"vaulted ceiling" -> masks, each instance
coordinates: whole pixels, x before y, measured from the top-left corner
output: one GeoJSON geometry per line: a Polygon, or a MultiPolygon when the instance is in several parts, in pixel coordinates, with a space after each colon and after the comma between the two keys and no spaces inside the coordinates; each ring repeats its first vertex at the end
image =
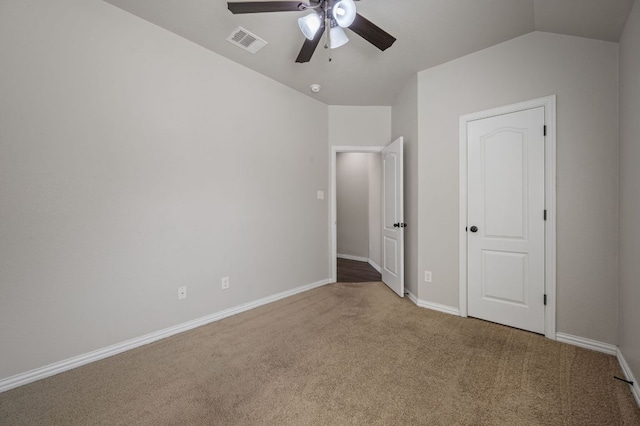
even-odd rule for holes
{"type": "Polygon", "coordinates": [[[104,0],[114,5],[303,93],[331,105],[390,105],[409,77],[417,72],[534,31],[543,31],[615,42],[619,39],[634,0],[361,0],[355,4],[360,14],[397,38],[394,46],[382,52],[351,31],[346,30],[351,42],[337,49],[325,50],[321,43],[309,63],[299,64],[294,62],[304,40],[296,22],[305,12],[284,12],[234,15],[227,9],[227,2],[222,0],[104,0]],[[254,56],[225,40],[239,25],[268,41],[267,45],[254,56]],[[309,88],[312,83],[321,84],[322,90],[314,95],[309,88]]]}

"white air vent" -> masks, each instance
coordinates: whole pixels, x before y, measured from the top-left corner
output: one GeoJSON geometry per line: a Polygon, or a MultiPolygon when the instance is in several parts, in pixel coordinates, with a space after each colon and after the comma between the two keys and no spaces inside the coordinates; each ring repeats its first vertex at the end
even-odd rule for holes
{"type": "Polygon", "coordinates": [[[249,51],[250,53],[254,54],[264,47],[268,43],[256,35],[251,33],[247,30],[241,27],[239,27],[226,39],[230,42],[245,50],[249,51]]]}

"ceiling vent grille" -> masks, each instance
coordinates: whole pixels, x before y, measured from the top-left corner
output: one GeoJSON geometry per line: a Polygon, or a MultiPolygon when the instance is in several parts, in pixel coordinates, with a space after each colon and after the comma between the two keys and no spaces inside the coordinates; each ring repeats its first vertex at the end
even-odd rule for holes
{"type": "Polygon", "coordinates": [[[266,41],[256,35],[241,27],[238,27],[226,40],[245,50],[253,54],[254,54],[264,47],[267,43],[266,41]]]}

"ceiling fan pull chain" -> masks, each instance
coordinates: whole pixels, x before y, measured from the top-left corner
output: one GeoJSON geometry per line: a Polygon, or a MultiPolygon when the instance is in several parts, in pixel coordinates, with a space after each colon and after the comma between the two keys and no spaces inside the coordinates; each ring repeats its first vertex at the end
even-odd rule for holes
{"type": "Polygon", "coordinates": [[[326,41],[324,47],[325,49],[329,49],[330,43],[330,32],[331,24],[327,9],[324,10],[325,18],[325,25],[326,41]]]}

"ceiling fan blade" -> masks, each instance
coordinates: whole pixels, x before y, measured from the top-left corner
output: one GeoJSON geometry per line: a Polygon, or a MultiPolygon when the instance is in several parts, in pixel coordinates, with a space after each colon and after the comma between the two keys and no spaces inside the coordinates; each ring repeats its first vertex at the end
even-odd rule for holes
{"type": "Polygon", "coordinates": [[[228,9],[234,14],[258,13],[269,12],[298,11],[301,11],[306,3],[298,1],[267,1],[265,2],[252,1],[248,2],[228,2],[228,9]]]}
{"type": "Polygon", "coordinates": [[[356,14],[356,17],[354,21],[348,28],[365,39],[378,48],[383,51],[390,47],[396,40],[395,38],[359,14],[356,14]]]}
{"type": "Polygon", "coordinates": [[[324,28],[320,28],[317,32],[313,40],[306,39],[296,59],[295,63],[304,63],[309,62],[318,44],[324,33],[324,28]]]}

